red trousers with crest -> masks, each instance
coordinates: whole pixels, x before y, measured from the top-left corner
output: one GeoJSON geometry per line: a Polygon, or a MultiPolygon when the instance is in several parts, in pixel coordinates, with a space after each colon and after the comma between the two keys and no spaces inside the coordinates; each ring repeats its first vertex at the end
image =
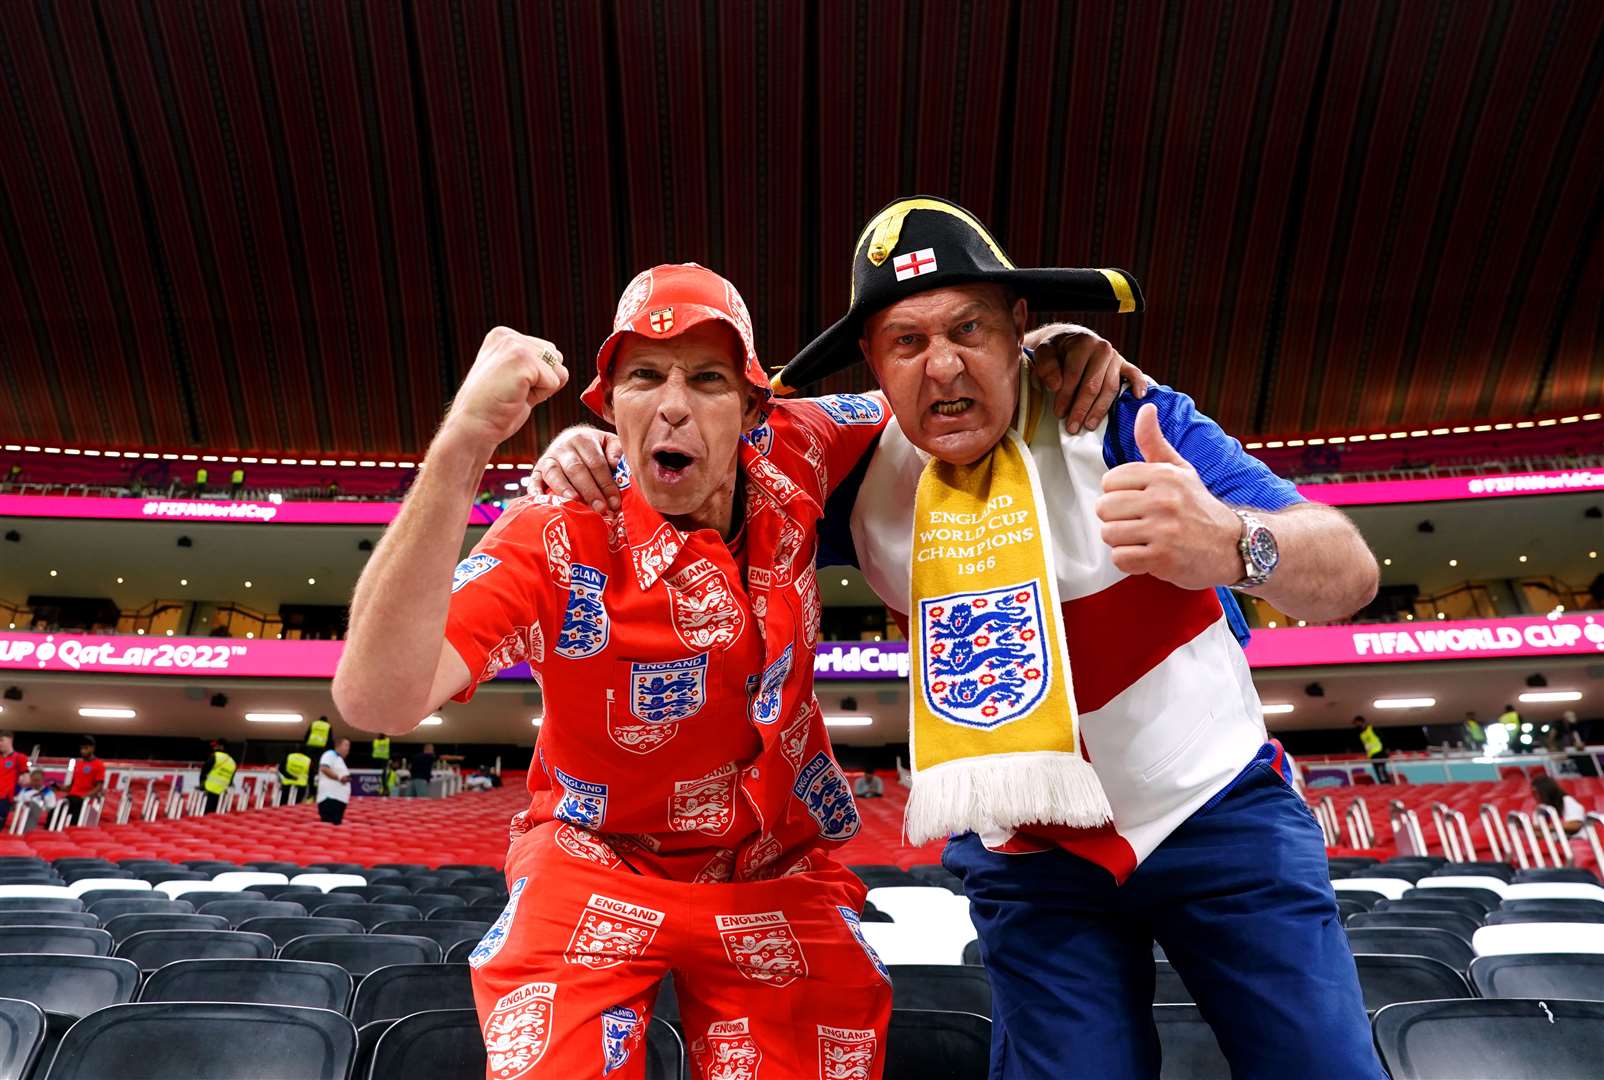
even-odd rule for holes
{"type": "Polygon", "coordinates": [[[833,861],[816,871],[756,883],[696,884],[649,877],[575,856],[574,829],[549,821],[516,840],[508,854],[509,904],[470,958],[476,1004],[485,1037],[489,1080],[602,1077],[635,1080],[645,1076],[645,1037],[662,978],[672,971],[694,1076],[707,1080],[879,1080],[891,1005],[890,979],[859,931],[857,917],[866,891],[854,874],[833,861]]]}

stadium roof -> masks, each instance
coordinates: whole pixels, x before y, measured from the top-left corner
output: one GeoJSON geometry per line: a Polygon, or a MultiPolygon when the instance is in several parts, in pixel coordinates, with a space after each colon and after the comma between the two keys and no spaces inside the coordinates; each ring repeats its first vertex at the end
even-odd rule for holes
{"type": "MultiPolygon", "coordinates": [[[[700,260],[736,280],[755,312],[765,358],[775,366],[846,307],[848,253],[862,221],[892,196],[918,191],[954,197],[992,223],[1019,264],[1117,265],[1136,273],[1150,301],[1146,315],[1097,323],[1131,355],[1245,437],[1561,413],[1595,405],[1604,382],[1604,107],[1604,4],[1067,4],[942,2],[762,3],[266,3],[16,6],[0,31],[0,245],[0,435],[69,445],[226,448],[405,454],[419,451],[485,329],[501,322],[555,339],[583,372],[625,281],[654,261],[700,260]]],[[[575,388],[509,451],[582,416],[575,388]]]]}

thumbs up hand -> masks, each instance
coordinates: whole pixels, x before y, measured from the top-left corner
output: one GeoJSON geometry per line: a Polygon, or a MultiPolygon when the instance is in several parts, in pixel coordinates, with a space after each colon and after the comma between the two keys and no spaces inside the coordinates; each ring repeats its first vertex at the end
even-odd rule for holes
{"type": "Polygon", "coordinates": [[[1245,570],[1237,545],[1242,526],[1236,514],[1208,491],[1195,470],[1163,436],[1155,406],[1148,403],[1139,410],[1133,432],[1143,461],[1119,465],[1103,476],[1103,493],[1096,503],[1103,541],[1112,548],[1114,565],[1128,574],[1149,574],[1182,588],[1198,590],[1239,582],[1245,570]]]}

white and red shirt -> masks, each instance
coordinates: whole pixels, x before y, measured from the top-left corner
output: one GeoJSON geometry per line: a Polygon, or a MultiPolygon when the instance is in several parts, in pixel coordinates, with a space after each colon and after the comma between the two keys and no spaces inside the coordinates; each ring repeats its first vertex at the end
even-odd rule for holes
{"type": "MultiPolygon", "coordinates": [[[[1267,743],[1261,707],[1243,652],[1214,591],[1187,591],[1147,575],[1126,575],[1114,566],[1094,509],[1104,473],[1121,461],[1138,460],[1132,428],[1138,405],[1157,404],[1161,429],[1218,498],[1233,504],[1277,511],[1300,500],[1294,488],[1244,452],[1241,445],[1195,411],[1189,398],[1165,387],[1152,387],[1140,402],[1126,393],[1100,427],[1069,436],[1061,423],[1042,421],[1029,447],[1045,494],[1044,516],[1049,526],[1083,750],[1093,765],[1113,808],[1113,824],[1096,829],[1044,828],[981,838],[991,847],[1012,852],[1038,850],[1053,843],[1101,865],[1121,881],[1181,823],[1229,786],[1267,743]]],[[[914,493],[927,459],[891,421],[854,493],[843,489],[833,504],[852,498],[850,541],[866,579],[905,629],[908,610],[914,493]]]]}
{"type": "Polygon", "coordinates": [[[561,821],[556,840],[580,855],[678,881],[754,881],[809,867],[810,854],[855,836],[859,823],[848,785],[832,754],[813,689],[813,659],[821,608],[814,568],[817,522],[830,489],[856,465],[885,423],[887,410],[878,398],[845,396],[779,403],[740,446],[746,520],[735,551],[713,530],[682,531],[661,517],[622,475],[622,511],[614,517],[539,495],[514,502],[455,571],[446,635],[475,678],[457,700],[504,668],[528,661],[543,689],[544,714],[529,780],[531,804],[512,824],[515,837],[544,821],[561,821]]]}

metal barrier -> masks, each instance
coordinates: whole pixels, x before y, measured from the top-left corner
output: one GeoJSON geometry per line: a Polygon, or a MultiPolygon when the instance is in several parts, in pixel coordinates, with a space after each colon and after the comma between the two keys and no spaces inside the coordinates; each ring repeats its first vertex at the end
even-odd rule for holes
{"type": "Polygon", "coordinates": [[[1456,833],[1462,842],[1463,848],[1464,862],[1477,861],[1477,852],[1471,837],[1466,816],[1463,812],[1456,810],[1449,810],[1451,833],[1456,833]]]}
{"type": "Polygon", "coordinates": [[[1509,861],[1511,845],[1509,836],[1503,820],[1500,816],[1497,807],[1490,803],[1482,803],[1479,814],[1490,851],[1490,858],[1494,861],[1509,861]]]}
{"type": "Polygon", "coordinates": [[[1325,844],[1329,847],[1338,845],[1341,838],[1341,833],[1333,796],[1325,795],[1313,808],[1314,814],[1323,832],[1325,844]]]}
{"type": "Polygon", "coordinates": [[[1389,805],[1389,818],[1395,840],[1398,855],[1425,855],[1429,854],[1416,812],[1405,807],[1401,800],[1390,800],[1389,805]]]}
{"type": "Polygon", "coordinates": [[[1573,860],[1568,838],[1559,815],[1550,805],[1539,804],[1536,809],[1537,824],[1555,867],[1569,866],[1573,860]]]}
{"type": "Polygon", "coordinates": [[[1518,811],[1511,810],[1506,816],[1506,820],[1510,827],[1509,835],[1512,848],[1522,869],[1540,868],[1546,866],[1530,816],[1518,811]]]}
{"type": "Polygon", "coordinates": [[[1350,804],[1346,813],[1346,822],[1350,846],[1359,849],[1369,849],[1375,847],[1375,836],[1368,807],[1363,797],[1356,797],[1350,804]]]}
{"type": "Polygon", "coordinates": [[[1595,867],[1599,873],[1604,873],[1604,842],[1601,842],[1601,831],[1604,831],[1604,816],[1596,812],[1589,812],[1585,816],[1581,832],[1591,847],[1595,861],[1595,867]]]}
{"type": "Polygon", "coordinates": [[[1449,815],[1453,812],[1443,803],[1438,801],[1430,804],[1429,808],[1442,850],[1443,855],[1452,862],[1464,862],[1457,838],[1452,834],[1449,824],[1449,815]]]}

